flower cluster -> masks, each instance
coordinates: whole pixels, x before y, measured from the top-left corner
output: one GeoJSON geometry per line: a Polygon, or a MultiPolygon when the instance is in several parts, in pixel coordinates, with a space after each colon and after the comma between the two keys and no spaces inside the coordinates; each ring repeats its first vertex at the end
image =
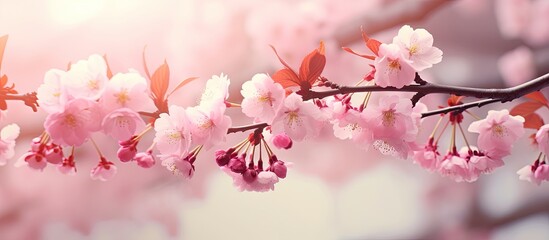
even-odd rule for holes
{"type": "MultiPolygon", "coordinates": [[[[399,94],[375,93],[367,89],[379,91],[408,91],[412,88],[428,87],[429,83],[422,80],[418,73],[442,61],[442,51],[433,46],[433,36],[425,30],[403,26],[390,44],[382,43],[363,34],[363,40],[374,55],[361,55],[348,48],[343,49],[370,60],[371,69],[355,86],[366,89],[365,94],[342,87],[322,76],[326,61],[324,42],[304,57],[297,72],[287,64],[272,47],[283,67],[271,75],[263,73],[256,74],[243,84],[240,92],[243,98],[241,104],[229,102],[230,79],[224,74],[212,76],[207,82],[198,104],[186,107],[167,103],[170,95],[196,78],[184,79],[168,94],[170,71],[166,61],[150,75],[144,58],[146,78],[134,70],[113,75],[105,57],[93,55],[70,66],[67,71],[54,69],[47,72],[37,94],[39,104],[48,114],[44,124],[45,132],[32,141],[30,150],[21,157],[17,164],[41,170],[49,164],[54,165],[64,174],[76,174],[75,148],[90,142],[97,151],[99,160],[90,173],[92,179],[105,181],[116,175],[117,167],[103,155],[91,136],[100,131],[118,142],[117,156],[120,162],[134,162],[142,168],[152,168],[158,161],[171,172],[190,179],[195,173],[195,163],[201,150],[209,150],[224,143],[228,133],[252,131],[243,141],[225,150],[215,149],[215,161],[220,168],[233,179],[234,185],[241,191],[269,191],[275,189],[275,184],[286,177],[290,163],[279,160],[271,148],[290,149],[294,143],[318,137],[321,129],[327,125],[332,128],[334,137],[350,141],[365,149],[373,148],[383,154],[404,159],[412,158],[413,162],[430,171],[435,171],[456,181],[471,182],[503,165],[503,158],[509,155],[514,142],[525,133],[524,128],[533,124],[526,115],[541,117],[531,112],[519,111],[522,115],[505,110],[488,112],[486,119],[481,119],[464,109],[451,110],[442,114],[423,148],[416,143],[423,118],[428,111],[427,106],[419,101],[426,93],[420,91],[412,98],[399,94]],[[240,109],[254,123],[241,127],[232,127],[232,121],[226,110],[231,107],[240,109]],[[468,127],[469,132],[478,134],[477,147],[470,144],[463,130],[464,112],[478,119],[468,127]],[[449,126],[451,130],[450,145],[445,153],[439,150],[439,141],[449,126]],[[154,129],[154,138],[145,151],[137,150],[144,136],[154,129]],[[458,130],[466,146],[457,147],[458,130]],[[64,151],[67,148],[71,149],[67,157],[64,151]]],[[[537,183],[549,179],[549,167],[545,160],[549,147],[549,125],[541,126],[535,138],[541,152],[535,163],[519,170],[520,178],[537,183]]],[[[1,132],[0,147],[0,163],[13,155],[14,140],[20,131],[16,125],[10,125],[1,132]]],[[[463,97],[452,95],[448,100],[448,108],[461,107],[463,97]]],[[[529,97],[537,101],[534,111],[541,106],[549,106],[548,102],[540,93],[529,97]]]]}
{"type": "MultiPolygon", "coordinates": [[[[104,57],[93,55],[86,60],[82,60],[70,65],[69,70],[52,69],[45,74],[44,83],[37,89],[38,103],[48,114],[44,124],[45,131],[41,137],[33,139],[31,148],[20,160],[21,164],[27,163],[31,168],[42,170],[49,163],[57,166],[62,173],[73,173],[76,172],[73,150],[69,157],[64,157],[63,147],[78,147],[91,140],[95,146],[91,135],[97,132],[102,132],[119,141],[123,141],[134,135],[138,129],[144,128],[145,123],[138,113],[152,108],[152,102],[147,98],[142,98],[149,94],[146,79],[134,70],[130,70],[126,73],[118,73],[113,76],[104,57]]],[[[116,174],[116,168],[112,162],[107,161],[97,147],[99,157],[98,166],[91,171],[91,177],[95,179],[106,180],[116,174]]]]}

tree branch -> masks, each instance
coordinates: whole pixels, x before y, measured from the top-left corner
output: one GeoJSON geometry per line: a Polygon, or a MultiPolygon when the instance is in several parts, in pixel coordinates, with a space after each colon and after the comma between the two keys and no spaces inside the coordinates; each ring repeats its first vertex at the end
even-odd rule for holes
{"type": "Polygon", "coordinates": [[[430,116],[439,114],[443,114],[451,112],[461,112],[466,110],[467,109],[475,107],[479,107],[479,108],[485,105],[498,102],[504,102],[505,100],[506,99],[499,98],[497,99],[487,99],[463,104],[459,105],[442,108],[435,110],[422,113],[421,119],[430,116]]]}
{"type": "Polygon", "coordinates": [[[255,124],[247,125],[242,126],[234,127],[229,128],[227,132],[228,134],[233,133],[240,132],[244,132],[249,130],[256,129],[264,128],[268,126],[270,126],[266,123],[259,123],[255,124]]]}
{"type": "Polygon", "coordinates": [[[424,94],[426,95],[435,93],[452,94],[460,96],[466,96],[487,99],[502,99],[502,101],[510,101],[532,92],[537,91],[548,86],[549,86],[549,73],[514,87],[499,89],[490,89],[452,86],[442,85],[431,83],[427,83],[423,85],[413,85],[405,86],[399,89],[394,87],[364,86],[358,87],[341,87],[335,90],[330,90],[321,92],[311,91],[304,93],[303,100],[307,100],[317,98],[319,99],[339,94],[343,94],[363,92],[411,92],[424,94]]]}
{"type": "Polygon", "coordinates": [[[28,106],[32,108],[34,112],[37,112],[37,107],[39,106],[37,102],[38,98],[37,97],[37,93],[35,92],[30,92],[32,93],[20,94],[6,94],[2,96],[0,96],[0,99],[6,100],[17,100],[22,101],[28,106]]]}

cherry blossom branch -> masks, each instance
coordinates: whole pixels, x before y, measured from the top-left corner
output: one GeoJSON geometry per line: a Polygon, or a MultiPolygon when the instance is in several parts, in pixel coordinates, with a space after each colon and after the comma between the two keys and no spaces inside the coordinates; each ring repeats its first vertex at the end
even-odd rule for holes
{"type": "Polygon", "coordinates": [[[23,101],[25,105],[26,105],[32,108],[34,112],[37,112],[38,103],[37,102],[38,98],[37,97],[37,93],[35,92],[30,92],[32,93],[20,94],[8,94],[1,96],[0,95],[0,99],[7,100],[5,101],[10,100],[23,101]]]}
{"type": "Polygon", "coordinates": [[[257,129],[261,129],[266,127],[269,126],[267,123],[256,123],[258,124],[243,125],[245,126],[232,127],[228,129],[227,133],[230,134],[230,133],[243,132],[250,130],[257,129]]]}
{"type": "Polygon", "coordinates": [[[356,87],[348,87],[344,86],[339,88],[339,89],[320,92],[314,91],[305,92],[303,98],[305,100],[319,98],[319,99],[339,94],[343,94],[365,92],[411,92],[423,94],[423,96],[435,93],[452,94],[460,96],[466,96],[487,99],[502,99],[502,101],[510,101],[532,92],[537,91],[546,87],[549,86],[549,73],[514,87],[498,89],[491,89],[477,88],[454,86],[442,85],[431,83],[405,86],[399,89],[394,87],[364,86],[356,87]]]}
{"type": "Polygon", "coordinates": [[[462,112],[466,110],[467,109],[475,107],[479,107],[479,108],[485,105],[498,102],[505,102],[506,100],[502,98],[498,98],[496,99],[487,99],[463,104],[449,107],[442,108],[435,110],[422,113],[422,118],[428,117],[433,115],[449,113],[450,112],[462,112]]]}
{"type": "Polygon", "coordinates": [[[358,26],[362,26],[369,35],[377,33],[387,29],[406,24],[414,21],[418,21],[423,19],[436,10],[452,1],[449,0],[428,0],[426,1],[400,1],[394,2],[389,5],[382,7],[383,11],[377,11],[375,12],[369,11],[359,19],[355,19],[350,23],[343,24],[334,35],[340,46],[346,46],[362,39],[360,32],[357,31],[358,26]]]}

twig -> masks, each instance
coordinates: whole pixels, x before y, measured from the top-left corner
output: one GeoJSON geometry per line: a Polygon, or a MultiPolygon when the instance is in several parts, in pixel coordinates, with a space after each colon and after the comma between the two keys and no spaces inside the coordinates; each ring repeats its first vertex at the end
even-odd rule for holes
{"type": "Polygon", "coordinates": [[[435,110],[422,113],[422,118],[424,118],[430,116],[439,114],[443,114],[451,112],[461,112],[466,110],[467,109],[475,107],[479,107],[479,108],[485,105],[498,102],[504,102],[505,100],[506,99],[499,98],[497,99],[489,99],[481,100],[464,104],[448,107],[442,108],[435,110]]]}
{"type": "Polygon", "coordinates": [[[304,93],[303,100],[307,100],[317,98],[321,99],[322,98],[339,94],[344,94],[362,92],[408,92],[421,93],[426,95],[435,93],[452,94],[460,96],[467,96],[488,99],[495,99],[499,98],[508,101],[518,98],[527,94],[549,86],[549,73],[514,87],[499,89],[490,89],[452,86],[442,85],[431,83],[427,83],[423,85],[413,85],[405,86],[399,89],[394,87],[364,86],[356,87],[340,87],[340,89],[324,91],[322,92],[310,91],[304,93]]]}
{"type": "Polygon", "coordinates": [[[241,126],[229,128],[227,132],[228,134],[233,133],[239,132],[243,132],[254,129],[261,129],[266,127],[269,126],[267,123],[257,123],[259,124],[254,124],[241,126]]]}

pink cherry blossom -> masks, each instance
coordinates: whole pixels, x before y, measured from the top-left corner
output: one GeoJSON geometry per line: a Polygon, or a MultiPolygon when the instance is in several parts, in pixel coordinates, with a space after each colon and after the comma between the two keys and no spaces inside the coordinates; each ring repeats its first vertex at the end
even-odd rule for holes
{"type": "Polygon", "coordinates": [[[71,175],[76,175],[76,171],[77,172],[74,160],[74,155],[70,155],[70,156],[64,159],[63,160],[61,164],[57,166],[58,171],[62,173],[62,174],[71,175]]]}
{"type": "Polygon", "coordinates": [[[148,151],[146,152],[140,152],[135,155],[135,158],[134,158],[138,165],[139,166],[145,168],[149,168],[153,166],[154,166],[155,162],[154,156],[152,155],[152,151],[148,151]]]}
{"type": "Polygon", "coordinates": [[[401,88],[414,82],[415,74],[416,72],[411,63],[404,54],[402,49],[397,44],[381,44],[379,51],[379,56],[375,60],[374,64],[376,71],[374,76],[374,80],[377,85],[383,87],[393,86],[391,87],[401,88]]]}
{"type": "Polygon", "coordinates": [[[519,179],[522,180],[528,181],[537,185],[540,185],[542,181],[546,181],[549,180],[549,164],[548,166],[545,162],[541,162],[537,159],[532,165],[528,165],[524,167],[517,171],[518,176],[519,174],[519,179]]]}
{"type": "Polygon", "coordinates": [[[476,172],[485,174],[490,173],[495,169],[503,166],[504,164],[503,160],[498,156],[492,156],[488,153],[485,153],[476,149],[475,147],[471,146],[471,151],[465,154],[462,154],[462,156],[467,158],[471,170],[476,172]]]}
{"type": "Polygon", "coordinates": [[[549,155],[549,124],[545,124],[547,125],[544,125],[536,132],[535,139],[537,143],[538,147],[541,152],[547,156],[549,155]]]}
{"type": "Polygon", "coordinates": [[[520,116],[510,116],[508,110],[504,109],[499,111],[491,110],[488,113],[486,119],[479,120],[471,123],[468,130],[471,132],[479,133],[477,144],[481,150],[493,152],[496,155],[507,155],[504,153],[509,153],[512,145],[516,140],[524,134],[524,126],[523,128],[524,118],[520,116]],[[497,151],[501,152],[501,154],[495,153],[497,151]]]}
{"type": "Polygon", "coordinates": [[[0,132],[0,166],[2,166],[6,164],[8,159],[11,159],[14,155],[15,139],[19,136],[20,130],[19,126],[16,124],[11,124],[2,128],[0,132]]]}
{"type": "Polygon", "coordinates": [[[253,170],[249,170],[255,174],[247,175],[251,177],[245,177],[245,175],[231,171],[229,167],[220,167],[224,172],[233,178],[233,185],[240,191],[245,191],[264,192],[274,190],[274,186],[279,180],[275,173],[268,171],[262,171],[258,173],[253,170]]]}
{"type": "Polygon", "coordinates": [[[48,113],[52,113],[57,112],[63,110],[63,105],[67,102],[69,97],[65,90],[64,84],[63,80],[65,79],[66,72],[56,69],[52,69],[45,73],[44,79],[44,83],[40,85],[37,91],[38,102],[41,108],[45,110],[48,113]]]}
{"type": "Polygon", "coordinates": [[[272,141],[275,146],[276,147],[280,149],[289,149],[292,147],[293,143],[291,138],[289,137],[284,133],[279,133],[281,134],[278,134],[272,138],[272,141]]]}
{"type": "Polygon", "coordinates": [[[498,65],[499,71],[503,79],[508,86],[515,86],[523,83],[535,77],[536,72],[534,58],[532,51],[528,47],[522,46],[507,53],[500,57],[498,61],[498,65]]]}
{"type": "Polygon", "coordinates": [[[101,118],[96,102],[83,99],[73,99],[67,103],[62,111],[48,115],[44,123],[44,127],[54,143],[59,145],[80,146],[87,140],[91,133],[100,130],[101,118]]]}
{"type": "Polygon", "coordinates": [[[323,120],[323,116],[320,110],[310,101],[304,102],[301,96],[295,93],[293,93],[286,97],[282,106],[274,120],[272,127],[273,133],[278,133],[283,132],[295,141],[301,141],[307,137],[313,137],[317,135],[323,120]]]}
{"type": "Polygon", "coordinates": [[[129,72],[127,73],[119,73],[114,75],[108,82],[104,93],[101,98],[101,102],[108,111],[119,108],[128,108],[136,111],[141,110],[145,110],[153,106],[150,98],[146,97],[148,94],[147,82],[138,72],[129,72]]]}
{"type": "Polygon", "coordinates": [[[432,65],[441,62],[442,58],[442,51],[437,48],[432,46],[433,44],[433,36],[429,32],[424,29],[414,29],[407,25],[401,27],[398,33],[398,35],[393,38],[393,44],[397,45],[404,51],[408,54],[407,56],[410,61],[411,59],[411,64],[416,71],[421,71],[428,68],[432,67],[432,65]]]}
{"type": "Polygon", "coordinates": [[[154,128],[156,133],[154,141],[158,150],[159,150],[162,155],[169,155],[173,154],[178,155],[187,155],[191,142],[191,136],[189,128],[189,124],[186,112],[183,107],[173,105],[169,107],[169,114],[165,113],[160,114],[160,116],[155,122],[154,128]]]}
{"type": "Polygon", "coordinates": [[[53,143],[48,145],[46,150],[45,151],[45,156],[48,162],[52,164],[58,164],[62,163],[64,156],[62,147],[54,144],[53,143]]]}
{"type": "Polygon", "coordinates": [[[106,88],[108,82],[106,62],[102,56],[96,54],[91,56],[86,60],[81,60],[71,65],[70,69],[64,77],[63,84],[67,87],[67,91],[69,95],[75,98],[83,98],[91,100],[98,100],[106,88]]]}
{"type": "Polygon", "coordinates": [[[333,120],[333,128],[334,134],[337,138],[342,139],[350,139],[367,149],[371,144],[373,140],[373,134],[370,129],[369,123],[365,115],[358,111],[354,109],[349,109],[343,116],[338,119],[333,120]]]}
{"type": "Polygon", "coordinates": [[[457,182],[471,181],[470,171],[468,167],[467,160],[455,154],[449,153],[443,158],[440,164],[440,168],[439,170],[442,175],[447,176],[457,182]]]}
{"type": "Polygon", "coordinates": [[[430,138],[428,142],[423,149],[414,152],[413,158],[413,162],[419,165],[425,169],[431,172],[432,172],[438,169],[440,165],[441,157],[439,152],[438,151],[438,147],[433,138],[430,138]]]}
{"type": "Polygon", "coordinates": [[[221,105],[225,105],[224,104],[229,95],[228,89],[230,84],[230,80],[227,75],[224,75],[223,73],[218,76],[216,75],[213,76],[207,81],[204,92],[201,96],[199,106],[202,109],[208,109],[217,108],[221,105]]]}
{"type": "Polygon", "coordinates": [[[231,126],[231,121],[230,117],[224,115],[226,107],[220,104],[217,108],[213,107],[211,109],[207,110],[198,107],[188,108],[186,112],[193,143],[204,146],[207,149],[225,141],[228,128],[231,126]]]}
{"type": "Polygon", "coordinates": [[[250,81],[245,82],[242,86],[241,94],[244,98],[241,105],[243,113],[250,117],[254,118],[256,122],[262,122],[271,123],[276,115],[276,114],[283,102],[285,96],[285,92],[281,85],[274,82],[267,74],[255,74],[250,81]]]}
{"type": "Polygon", "coordinates": [[[119,108],[111,112],[104,117],[102,123],[102,128],[103,132],[110,136],[119,141],[125,140],[133,136],[138,128],[142,128],[146,125],[143,120],[139,114],[129,108],[119,108]]]}
{"type": "Polygon", "coordinates": [[[383,138],[392,139],[398,139],[406,141],[415,141],[418,132],[418,128],[416,124],[416,119],[414,117],[412,104],[410,100],[396,95],[387,95],[380,98],[377,106],[369,106],[364,110],[362,114],[367,120],[370,128],[374,135],[374,139],[379,139],[383,138]]]}
{"type": "Polygon", "coordinates": [[[19,167],[26,164],[27,165],[32,169],[39,170],[43,170],[47,165],[47,161],[45,157],[42,153],[29,151],[30,152],[26,152],[23,156],[21,156],[14,166],[19,167]]]}
{"type": "Polygon", "coordinates": [[[113,163],[108,161],[103,157],[101,157],[100,161],[96,167],[92,169],[90,173],[90,177],[94,180],[107,181],[111,179],[117,172],[117,168],[116,167],[113,163]]]}
{"type": "Polygon", "coordinates": [[[185,179],[189,179],[193,177],[195,169],[194,164],[193,166],[194,159],[191,163],[191,159],[177,155],[171,154],[173,155],[159,155],[158,157],[161,162],[161,164],[174,174],[178,175],[182,175],[185,179]]]}

